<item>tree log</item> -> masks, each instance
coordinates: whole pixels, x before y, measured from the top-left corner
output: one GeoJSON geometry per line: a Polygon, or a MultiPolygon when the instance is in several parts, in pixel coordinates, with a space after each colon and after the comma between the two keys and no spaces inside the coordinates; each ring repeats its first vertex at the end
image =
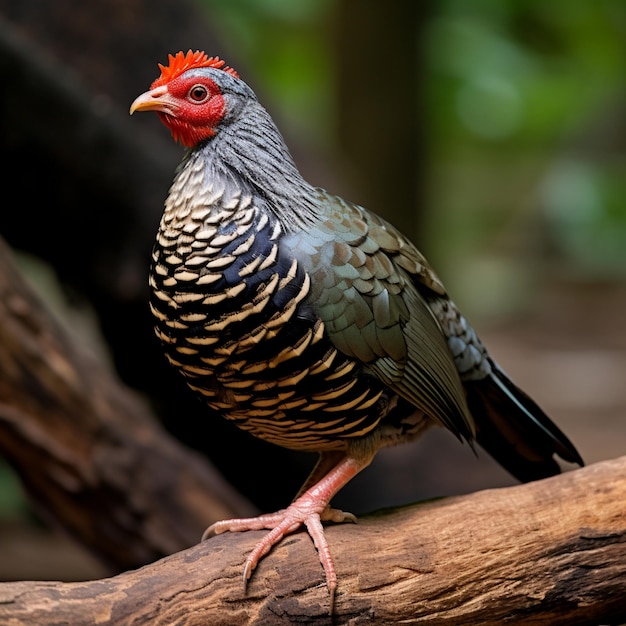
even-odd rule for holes
{"type": "Polygon", "coordinates": [[[55,321],[18,272],[8,248],[0,242],[0,452],[16,469],[29,493],[48,519],[63,527],[117,572],[142,565],[195,544],[207,524],[226,517],[251,513],[252,509],[221,477],[206,460],[177,443],[161,429],[144,402],[122,384],[103,365],[74,343],[63,327],[55,321]]]}
{"type": "Polygon", "coordinates": [[[329,598],[318,559],[307,535],[301,532],[284,540],[259,564],[244,594],[241,575],[243,558],[262,534],[257,532],[219,536],[148,566],[104,580],[80,583],[22,582],[0,584],[0,623],[17,625],[86,624],[156,624],[240,626],[244,624],[380,624],[403,623],[436,625],[469,624],[597,625],[622,623],[626,616],[626,456],[538,482],[423,503],[365,516],[357,525],[345,524],[326,528],[338,571],[339,585],[334,617],[328,617],[329,598]]]}

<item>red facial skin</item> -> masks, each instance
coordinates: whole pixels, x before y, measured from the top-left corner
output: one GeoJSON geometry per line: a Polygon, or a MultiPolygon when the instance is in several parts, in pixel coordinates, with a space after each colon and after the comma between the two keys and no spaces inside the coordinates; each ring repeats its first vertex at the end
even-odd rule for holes
{"type": "Polygon", "coordinates": [[[222,120],[225,109],[224,98],[215,82],[208,77],[190,76],[184,74],[163,85],[160,85],[141,95],[132,103],[131,112],[151,110],[157,112],[161,120],[170,130],[175,141],[179,142],[186,147],[193,147],[215,135],[217,125],[222,120]]]}

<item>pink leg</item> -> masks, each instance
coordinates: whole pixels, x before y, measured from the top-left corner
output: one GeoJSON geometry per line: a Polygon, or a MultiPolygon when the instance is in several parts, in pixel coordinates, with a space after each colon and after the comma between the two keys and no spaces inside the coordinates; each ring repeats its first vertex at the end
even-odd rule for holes
{"type": "MultiPolygon", "coordinates": [[[[202,539],[225,532],[240,532],[249,530],[272,529],[255,546],[245,561],[243,576],[245,585],[260,560],[264,556],[286,535],[294,532],[304,524],[317,549],[325,574],[331,602],[331,615],[333,609],[337,578],[335,569],[321,521],[343,522],[348,521],[355,522],[356,518],[352,514],[331,508],[329,504],[332,497],[358,473],[368,465],[371,459],[359,460],[349,456],[344,456],[319,480],[299,495],[289,507],[275,513],[251,518],[219,521],[210,526],[203,535],[202,539]]],[[[318,468],[325,468],[324,456],[311,476],[317,477],[318,468]]],[[[305,486],[311,483],[308,479],[305,486]]]]}

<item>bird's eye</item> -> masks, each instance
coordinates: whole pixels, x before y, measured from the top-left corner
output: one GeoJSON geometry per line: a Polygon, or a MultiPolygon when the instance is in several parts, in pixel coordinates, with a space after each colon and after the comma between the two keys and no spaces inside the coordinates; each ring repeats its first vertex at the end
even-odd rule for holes
{"type": "Polygon", "coordinates": [[[195,103],[200,103],[204,101],[209,97],[209,93],[205,85],[197,84],[190,88],[188,93],[188,97],[195,103]]]}

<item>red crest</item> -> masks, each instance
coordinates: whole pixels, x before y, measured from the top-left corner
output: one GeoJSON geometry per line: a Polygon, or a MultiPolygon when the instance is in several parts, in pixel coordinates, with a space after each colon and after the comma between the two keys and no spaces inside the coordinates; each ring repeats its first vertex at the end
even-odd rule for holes
{"type": "Polygon", "coordinates": [[[190,69],[205,67],[210,67],[223,70],[239,79],[238,73],[233,69],[225,65],[225,62],[218,57],[209,57],[203,52],[189,50],[186,55],[181,51],[174,55],[168,54],[168,66],[158,64],[162,74],[151,84],[151,89],[165,84],[176,78],[186,71],[190,69]]]}

